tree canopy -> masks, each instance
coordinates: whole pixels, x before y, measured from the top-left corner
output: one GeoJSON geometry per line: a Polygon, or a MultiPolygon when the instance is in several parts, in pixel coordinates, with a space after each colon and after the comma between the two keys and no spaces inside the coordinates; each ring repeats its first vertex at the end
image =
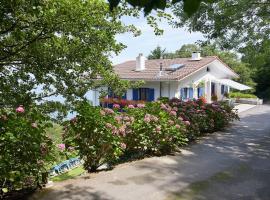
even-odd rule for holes
{"type": "Polygon", "coordinates": [[[222,48],[229,48],[238,49],[246,45],[248,42],[257,43],[265,39],[269,39],[270,29],[269,23],[270,11],[270,2],[263,0],[220,0],[218,1],[214,1],[210,4],[202,3],[196,12],[191,16],[186,14],[181,4],[175,4],[172,8],[175,15],[175,25],[179,27],[187,26],[190,31],[198,31],[203,33],[205,37],[211,40],[218,40],[222,48]]]}
{"type": "Polygon", "coordinates": [[[154,50],[153,49],[147,57],[149,59],[158,59],[162,58],[166,56],[166,49],[163,49],[159,46],[157,46],[154,50]]]}
{"type": "Polygon", "coordinates": [[[141,0],[109,0],[111,10],[112,10],[118,6],[121,2],[130,4],[131,6],[136,7],[143,10],[145,14],[146,15],[147,15],[153,10],[164,10],[171,5],[176,5],[181,3],[182,9],[188,16],[192,15],[195,11],[196,12],[202,2],[206,3],[210,3],[212,1],[210,0],[153,0],[149,1],[141,0]]]}
{"type": "Polygon", "coordinates": [[[99,77],[103,79],[99,84],[110,83],[111,87],[115,85],[126,87],[127,81],[120,81],[116,75],[112,73],[111,63],[108,57],[113,53],[119,53],[124,46],[120,43],[116,43],[115,35],[129,30],[128,27],[123,26],[115,14],[108,12],[108,4],[101,0],[88,0],[84,1],[70,0],[42,0],[30,1],[18,0],[6,1],[1,0],[0,8],[1,12],[0,50],[0,104],[5,106],[22,104],[27,105],[36,101],[40,101],[47,97],[59,95],[63,97],[69,102],[79,98],[83,98],[84,94],[95,86],[93,79],[99,77]]]}

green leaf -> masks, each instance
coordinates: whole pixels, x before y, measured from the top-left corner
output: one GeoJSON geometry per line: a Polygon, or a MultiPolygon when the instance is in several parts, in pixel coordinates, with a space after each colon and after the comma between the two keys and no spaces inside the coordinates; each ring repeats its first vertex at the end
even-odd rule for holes
{"type": "Polygon", "coordinates": [[[8,192],[8,188],[2,188],[2,190],[5,194],[6,193],[8,192]]]}
{"type": "Polygon", "coordinates": [[[190,16],[197,11],[200,5],[201,1],[202,0],[184,0],[184,7],[183,5],[184,12],[186,12],[188,16],[190,16]]]}

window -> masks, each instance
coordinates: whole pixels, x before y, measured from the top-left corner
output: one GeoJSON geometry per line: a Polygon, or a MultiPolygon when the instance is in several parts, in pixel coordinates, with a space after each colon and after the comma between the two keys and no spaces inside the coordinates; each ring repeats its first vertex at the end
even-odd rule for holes
{"type": "Polygon", "coordinates": [[[181,94],[182,99],[187,99],[188,97],[188,88],[181,88],[181,92],[180,90],[181,94]]]}
{"type": "Polygon", "coordinates": [[[139,88],[139,100],[146,101],[149,99],[149,95],[148,88],[139,88]]]}
{"type": "Polygon", "coordinates": [[[202,97],[204,94],[204,88],[203,87],[199,87],[198,89],[197,87],[197,92],[198,98],[202,97]]]}
{"type": "Polygon", "coordinates": [[[155,100],[154,93],[154,88],[141,88],[137,89],[133,89],[133,100],[151,101],[154,101],[155,100]]]}
{"type": "Polygon", "coordinates": [[[225,86],[223,85],[221,85],[221,94],[223,95],[225,92],[225,86]]]}

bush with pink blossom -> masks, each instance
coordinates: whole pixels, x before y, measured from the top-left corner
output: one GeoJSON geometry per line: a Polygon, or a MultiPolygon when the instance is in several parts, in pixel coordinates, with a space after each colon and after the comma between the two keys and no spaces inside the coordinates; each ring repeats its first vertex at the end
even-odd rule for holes
{"type": "Polygon", "coordinates": [[[127,145],[127,150],[132,151],[138,151],[143,152],[146,154],[160,154],[169,153],[176,150],[179,147],[187,143],[186,134],[186,130],[183,122],[177,119],[176,114],[171,114],[161,109],[162,105],[158,102],[153,102],[151,103],[147,103],[145,107],[136,109],[129,109],[125,112],[130,116],[131,116],[135,119],[130,128],[130,133],[124,139],[127,145]],[[173,122],[170,125],[169,121],[173,122]]]}
{"type": "Polygon", "coordinates": [[[233,112],[231,107],[224,103],[207,104],[200,99],[185,102],[178,99],[173,99],[166,102],[164,98],[162,102],[150,102],[145,104],[129,105],[120,109],[115,105],[113,110],[109,108],[91,107],[87,102],[82,103],[76,110],[78,114],[75,120],[68,121],[67,131],[65,134],[65,144],[68,146],[76,146],[80,156],[84,161],[85,168],[89,171],[95,171],[101,165],[105,163],[116,163],[121,156],[138,154],[143,155],[160,155],[173,152],[190,141],[202,135],[207,132],[212,132],[224,128],[231,121],[239,117],[233,112]]]}
{"type": "Polygon", "coordinates": [[[10,109],[0,109],[0,166],[1,170],[0,177],[0,198],[15,191],[27,188],[35,188],[42,185],[46,181],[47,175],[48,164],[54,160],[52,153],[54,148],[53,145],[53,141],[46,135],[45,128],[51,127],[51,123],[48,123],[48,117],[34,108],[25,108],[22,104],[16,108],[10,109]]]}
{"type": "MultiPolygon", "coordinates": [[[[122,121],[128,121],[120,113],[109,108],[94,107],[85,102],[83,102],[77,107],[76,112],[78,113],[76,117],[76,124],[71,121],[65,123],[66,128],[65,130],[64,139],[66,146],[73,146],[77,150],[79,155],[84,161],[84,168],[89,171],[96,171],[99,167],[105,163],[110,163],[116,161],[123,152],[125,148],[123,143],[121,139],[126,133],[127,124],[122,123],[122,121]]],[[[116,105],[115,108],[119,108],[116,105]]]]}

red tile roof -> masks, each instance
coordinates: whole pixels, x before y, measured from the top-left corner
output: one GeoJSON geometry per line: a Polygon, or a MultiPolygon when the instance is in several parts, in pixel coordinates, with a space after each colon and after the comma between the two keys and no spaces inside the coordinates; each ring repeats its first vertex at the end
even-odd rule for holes
{"type": "Polygon", "coordinates": [[[179,80],[206,66],[212,62],[216,60],[220,60],[215,56],[210,56],[208,57],[204,57],[200,60],[196,61],[189,58],[162,59],[148,60],[145,61],[145,70],[141,71],[135,71],[136,67],[136,61],[134,60],[125,62],[114,66],[114,70],[122,79],[135,80],[179,80]],[[169,68],[173,64],[183,64],[184,66],[174,71],[167,71],[165,70],[162,74],[162,76],[159,76],[160,67],[160,63],[162,63],[163,70],[164,69],[169,68]]]}

